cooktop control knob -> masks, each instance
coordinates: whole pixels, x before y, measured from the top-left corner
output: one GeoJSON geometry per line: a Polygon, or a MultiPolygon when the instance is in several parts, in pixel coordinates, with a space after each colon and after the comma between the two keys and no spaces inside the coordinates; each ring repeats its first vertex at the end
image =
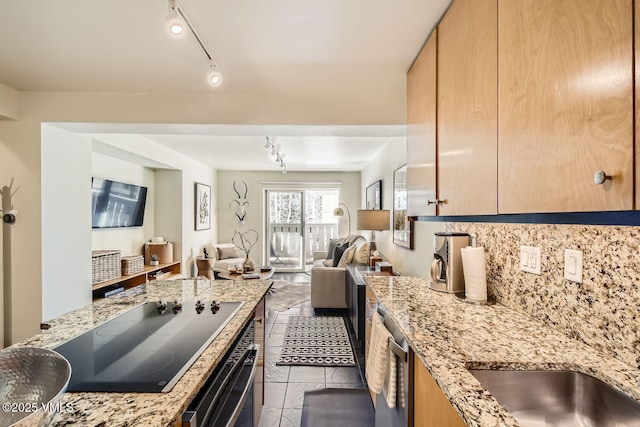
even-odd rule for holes
{"type": "Polygon", "coordinates": [[[182,304],[176,300],[174,300],[172,306],[173,313],[176,314],[182,310],[182,304]]]}
{"type": "Polygon", "coordinates": [[[158,301],[156,304],[156,306],[158,314],[162,314],[167,308],[167,303],[164,301],[158,301]]]}
{"type": "Polygon", "coordinates": [[[214,299],[211,303],[210,307],[212,312],[212,314],[216,314],[219,311],[220,307],[220,303],[215,300],[214,299]]]}
{"type": "Polygon", "coordinates": [[[199,300],[198,300],[195,305],[196,311],[199,314],[203,311],[205,307],[204,303],[203,303],[199,300]]]}

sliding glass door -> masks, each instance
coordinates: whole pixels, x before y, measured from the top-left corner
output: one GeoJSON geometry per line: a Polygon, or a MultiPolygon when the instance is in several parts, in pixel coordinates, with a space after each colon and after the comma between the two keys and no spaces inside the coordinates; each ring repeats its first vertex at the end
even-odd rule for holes
{"type": "Polygon", "coordinates": [[[304,200],[304,191],[267,190],[268,207],[267,212],[267,231],[269,245],[268,249],[270,264],[279,270],[298,271],[303,270],[304,262],[303,232],[304,228],[304,200]]]}
{"type": "Polygon", "coordinates": [[[266,241],[269,265],[274,266],[277,271],[303,271],[313,263],[313,252],[326,250],[327,245],[330,238],[337,237],[338,227],[337,219],[333,215],[334,208],[338,206],[339,189],[298,189],[294,190],[266,190],[266,226],[265,235],[269,237],[266,241]]]}

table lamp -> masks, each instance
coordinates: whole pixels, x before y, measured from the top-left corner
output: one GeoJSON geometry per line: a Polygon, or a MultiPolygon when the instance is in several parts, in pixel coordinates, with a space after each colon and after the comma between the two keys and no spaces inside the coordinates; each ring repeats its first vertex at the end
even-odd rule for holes
{"type": "Polygon", "coordinates": [[[371,231],[371,236],[369,250],[369,260],[376,249],[375,231],[379,231],[390,230],[390,210],[357,210],[357,229],[363,231],[371,231]]]}

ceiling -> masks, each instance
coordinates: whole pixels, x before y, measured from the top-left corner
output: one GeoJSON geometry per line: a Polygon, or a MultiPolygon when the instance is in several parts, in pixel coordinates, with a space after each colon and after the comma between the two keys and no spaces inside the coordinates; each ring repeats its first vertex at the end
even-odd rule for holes
{"type": "MultiPolygon", "coordinates": [[[[229,96],[264,95],[310,100],[299,108],[309,108],[315,96],[361,99],[364,111],[385,108],[380,98],[404,96],[406,71],[451,0],[326,0],[319,2],[292,0],[178,0],[223,74],[223,84],[215,89],[204,81],[210,62],[191,34],[175,37],[167,31],[168,0],[22,0],[4,2],[0,16],[0,83],[21,91],[114,92],[195,94],[210,93],[229,96]],[[374,101],[369,95],[378,94],[374,101]]],[[[276,169],[263,148],[266,134],[276,139],[289,170],[358,170],[387,143],[403,143],[404,127],[387,123],[346,126],[292,126],[282,122],[280,126],[182,125],[149,127],[133,130],[115,130],[119,133],[133,132],[209,164],[218,169],[276,169]]],[[[114,131],[85,125],[80,132],[95,133],[114,131]]]]}

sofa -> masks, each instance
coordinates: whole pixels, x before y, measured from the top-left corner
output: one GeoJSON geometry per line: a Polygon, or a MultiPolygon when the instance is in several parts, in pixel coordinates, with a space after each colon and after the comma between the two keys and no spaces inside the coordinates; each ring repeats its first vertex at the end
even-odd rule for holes
{"type": "Polygon", "coordinates": [[[316,252],[312,255],[314,260],[311,272],[311,304],[313,308],[347,309],[347,298],[346,263],[367,263],[369,252],[369,243],[362,235],[350,235],[345,238],[333,241],[330,247],[331,256],[328,252],[316,252]],[[339,260],[335,261],[335,254],[340,256],[339,260]]]}

